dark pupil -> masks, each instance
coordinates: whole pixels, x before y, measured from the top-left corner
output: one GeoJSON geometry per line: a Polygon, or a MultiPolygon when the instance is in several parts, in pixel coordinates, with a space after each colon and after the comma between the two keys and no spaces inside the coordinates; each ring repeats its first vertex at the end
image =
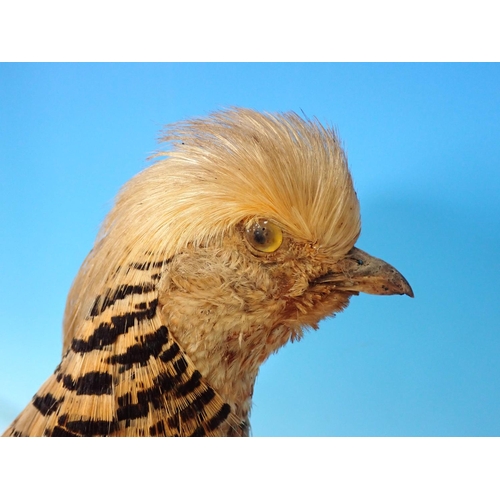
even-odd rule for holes
{"type": "Polygon", "coordinates": [[[267,231],[265,227],[259,227],[254,230],[254,240],[259,244],[265,244],[267,239],[267,231]]]}

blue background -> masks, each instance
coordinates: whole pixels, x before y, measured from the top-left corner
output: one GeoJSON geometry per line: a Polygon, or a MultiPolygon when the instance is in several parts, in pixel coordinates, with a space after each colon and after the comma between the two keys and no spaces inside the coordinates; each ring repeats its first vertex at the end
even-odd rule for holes
{"type": "Polygon", "coordinates": [[[321,323],[319,331],[307,333],[301,342],[288,345],[265,363],[257,381],[251,422],[254,436],[500,436],[500,320],[499,307],[500,65],[492,64],[305,64],[0,64],[0,90],[0,430],[6,428],[60,361],[62,315],[68,289],[121,185],[146,166],[162,125],[231,105],[274,111],[301,110],[335,126],[345,145],[361,205],[363,228],[357,246],[397,267],[410,282],[416,297],[355,296],[346,311],[321,323]]]}

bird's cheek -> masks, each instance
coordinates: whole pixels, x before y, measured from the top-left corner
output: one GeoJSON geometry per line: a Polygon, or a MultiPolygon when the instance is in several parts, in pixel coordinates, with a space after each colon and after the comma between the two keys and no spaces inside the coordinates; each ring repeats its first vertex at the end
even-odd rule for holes
{"type": "Polygon", "coordinates": [[[309,281],[307,275],[300,269],[291,268],[289,269],[281,269],[279,273],[275,273],[272,277],[272,294],[273,298],[278,298],[282,299],[286,297],[291,297],[293,298],[302,296],[307,290],[309,286],[309,281]]]}

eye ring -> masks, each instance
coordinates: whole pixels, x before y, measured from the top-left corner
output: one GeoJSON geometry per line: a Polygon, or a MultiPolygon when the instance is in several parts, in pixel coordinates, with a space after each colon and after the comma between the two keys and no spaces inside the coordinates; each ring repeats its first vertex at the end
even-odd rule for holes
{"type": "Polygon", "coordinates": [[[248,243],[256,250],[266,253],[272,253],[279,249],[283,241],[283,234],[281,228],[272,222],[266,219],[259,219],[246,229],[245,234],[248,243]]]}

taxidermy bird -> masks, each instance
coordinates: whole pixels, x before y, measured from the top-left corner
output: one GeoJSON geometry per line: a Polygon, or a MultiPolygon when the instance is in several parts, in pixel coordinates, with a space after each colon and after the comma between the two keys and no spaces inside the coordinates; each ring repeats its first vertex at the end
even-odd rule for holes
{"type": "Polygon", "coordinates": [[[414,295],[409,285],[398,270],[353,246],[361,232],[359,206],[343,150],[333,129],[291,113],[269,114],[235,107],[168,127],[163,138],[171,147],[157,155],[157,162],[129,181],[120,192],[72,286],[65,310],[62,360],[53,373],[3,435],[12,436],[247,436],[254,384],[261,364],[288,341],[301,338],[304,329],[315,328],[321,319],[342,311],[359,292],[383,295],[398,294],[414,295]]]}

